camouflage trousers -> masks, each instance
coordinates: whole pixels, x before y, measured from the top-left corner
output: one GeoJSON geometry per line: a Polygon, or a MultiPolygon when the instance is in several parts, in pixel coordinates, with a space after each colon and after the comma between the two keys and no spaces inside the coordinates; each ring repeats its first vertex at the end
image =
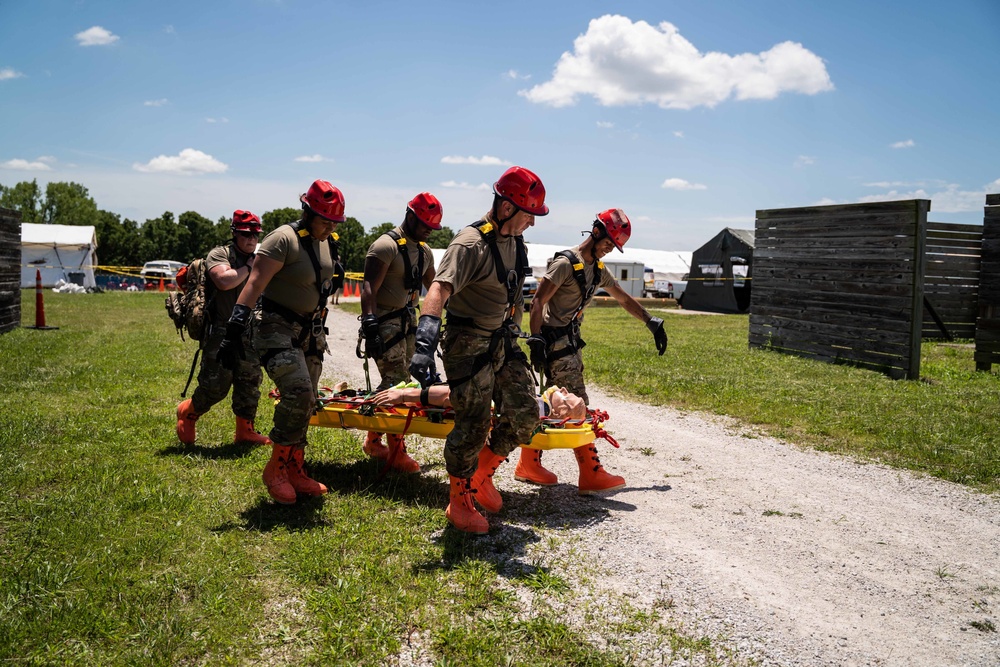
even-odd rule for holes
{"type": "Polygon", "coordinates": [[[225,324],[213,326],[203,348],[197,386],[192,396],[192,410],[200,415],[208,412],[210,408],[224,399],[232,388],[232,409],[234,416],[251,421],[255,421],[260,395],[260,387],[262,376],[260,362],[253,347],[245,344],[246,360],[240,362],[234,373],[222,366],[217,360],[217,353],[225,334],[225,324]]]}
{"type": "Polygon", "coordinates": [[[264,312],[254,338],[254,344],[259,354],[263,367],[280,392],[281,400],[275,407],[273,425],[268,437],[276,445],[305,446],[309,421],[316,409],[319,382],[324,352],[328,351],[325,329],[317,332],[296,322],[292,322],[276,313],[264,312]]]}
{"type": "Polygon", "coordinates": [[[515,341],[511,352],[506,351],[502,339],[495,347],[489,361],[474,373],[479,357],[490,353],[491,338],[464,327],[447,327],[442,344],[444,366],[451,389],[450,399],[455,411],[455,423],[445,442],[444,454],[447,472],[456,477],[471,478],[477,467],[479,452],[490,435],[490,449],[496,454],[505,456],[522,444],[528,442],[539,423],[535,387],[526,358],[515,341]],[[490,429],[494,411],[498,416],[491,435],[490,429]]]}
{"type": "MultiPolygon", "coordinates": [[[[415,313],[410,312],[405,315],[408,328],[412,331],[391,348],[387,349],[376,362],[380,374],[381,380],[375,391],[379,391],[390,388],[402,382],[410,381],[409,364],[414,353],[416,320],[415,313]]],[[[382,340],[387,342],[397,337],[403,330],[404,320],[399,317],[395,317],[380,323],[379,330],[382,340]]]]}
{"type": "MultiPolygon", "coordinates": [[[[585,404],[589,405],[589,398],[586,391],[583,374],[584,368],[582,350],[577,349],[574,353],[566,355],[554,360],[547,361],[545,368],[545,387],[558,386],[566,389],[582,398],[585,404]]],[[[564,336],[555,341],[552,345],[547,348],[547,353],[551,355],[565,349],[568,345],[568,337],[564,336]]]]}

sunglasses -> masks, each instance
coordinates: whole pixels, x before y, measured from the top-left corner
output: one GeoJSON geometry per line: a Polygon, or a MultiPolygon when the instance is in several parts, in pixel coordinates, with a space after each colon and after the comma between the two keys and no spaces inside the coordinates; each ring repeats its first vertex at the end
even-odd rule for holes
{"type": "Polygon", "coordinates": [[[259,236],[261,232],[245,231],[237,231],[236,234],[242,237],[247,238],[255,238],[259,236]]]}

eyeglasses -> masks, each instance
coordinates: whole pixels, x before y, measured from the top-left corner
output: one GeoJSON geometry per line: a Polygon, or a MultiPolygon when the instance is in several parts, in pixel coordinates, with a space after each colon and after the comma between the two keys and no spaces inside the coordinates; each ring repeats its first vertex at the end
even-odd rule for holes
{"type": "Polygon", "coordinates": [[[242,237],[247,238],[257,238],[260,234],[260,232],[246,231],[236,231],[236,234],[242,237]]]}

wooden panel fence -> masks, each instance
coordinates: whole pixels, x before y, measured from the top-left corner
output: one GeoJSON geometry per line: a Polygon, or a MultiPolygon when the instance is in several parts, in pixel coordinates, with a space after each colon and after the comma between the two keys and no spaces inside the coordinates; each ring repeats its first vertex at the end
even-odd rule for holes
{"type": "Polygon", "coordinates": [[[883,372],[894,378],[919,379],[921,330],[923,322],[928,200],[904,201],[757,211],[754,279],[749,332],[749,345],[831,362],[845,362],[883,372]]]}
{"type": "Polygon", "coordinates": [[[926,263],[924,285],[925,306],[923,320],[922,336],[926,339],[974,338],[978,313],[978,293],[980,277],[980,261],[983,231],[983,226],[948,223],[927,222],[926,263]]]}
{"type": "Polygon", "coordinates": [[[0,335],[20,325],[21,315],[21,293],[20,289],[21,269],[21,234],[20,213],[0,207],[0,335]]]}
{"type": "Polygon", "coordinates": [[[975,340],[975,350],[974,357],[977,370],[990,371],[993,363],[1000,363],[1000,194],[988,194],[984,211],[981,272],[978,296],[978,316],[975,340]]]}

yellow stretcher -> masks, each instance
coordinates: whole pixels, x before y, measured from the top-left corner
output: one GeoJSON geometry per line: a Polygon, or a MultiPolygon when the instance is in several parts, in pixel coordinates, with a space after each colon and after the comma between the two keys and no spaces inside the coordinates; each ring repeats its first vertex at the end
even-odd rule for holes
{"type": "MultiPolygon", "coordinates": [[[[312,426],[359,430],[395,434],[414,434],[426,437],[445,439],[454,426],[454,412],[450,409],[407,406],[377,406],[361,397],[334,394],[329,390],[320,389],[320,406],[309,422],[312,426]]],[[[589,410],[585,420],[557,420],[544,418],[539,420],[539,425],[527,447],[539,450],[570,449],[589,444],[599,437],[618,447],[617,442],[604,430],[603,425],[608,415],[600,410],[589,410]]]]}

